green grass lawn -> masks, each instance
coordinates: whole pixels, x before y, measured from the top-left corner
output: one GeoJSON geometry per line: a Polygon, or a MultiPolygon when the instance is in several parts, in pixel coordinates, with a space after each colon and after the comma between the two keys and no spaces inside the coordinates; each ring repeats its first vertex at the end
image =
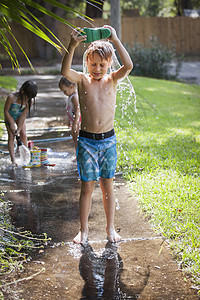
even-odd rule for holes
{"type": "Polygon", "coordinates": [[[124,105],[124,98],[118,95],[116,118],[116,129],[118,140],[118,170],[123,171],[125,177],[128,181],[132,192],[139,200],[142,209],[150,218],[153,227],[162,234],[170,244],[172,252],[183,270],[192,275],[192,279],[196,285],[200,287],[200,182],[199,178],[200,168],[200,86],[185,84],[173,81],[158,80],[139,77],[130,77],[136,93],[138,113],[134,113],[134,100],[129,104],[125,113],[121,114],[121,109],[124,105]]]}
{"type": "Polygon", "coordinates": [[[16,90],[17,86],[17,82],[16,78],[9,76],[0,76],[0,87],[2,87],[8,90],[16,90]]]}

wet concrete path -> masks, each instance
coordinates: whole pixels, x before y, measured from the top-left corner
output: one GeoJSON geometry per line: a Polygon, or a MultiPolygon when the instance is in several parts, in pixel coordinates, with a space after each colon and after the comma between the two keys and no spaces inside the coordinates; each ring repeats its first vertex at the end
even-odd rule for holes
{"type": "MultiPolygon", "coordinates": [[[[93,299],[103,299],[107,300],[116,299],[199,299],[195,291],[191,289],[191,284],[184,281],[183,276],[177,265],[171,258],[167,244],[163,243],[162,237],[154,232],[148,222],[140,212],[137,201],[130,192],[126,184],[120,177],[116,176],[114,184],[117,204],[115,223],[117,229],[124,240],[116,245],[106,242],[105,219],[100,188],[97,183],[94,191],[91,212],[89,222],[89,244],[85,247],[73,244],[72,240],[79,230],[79,223],[78,202],[80,187],[76,165],[72,139],[67,140],[70,134],[65,125],[65,105],[64,98],[58,88],[59,76],[39,76],[34,77],[39,87],[36,112],[31,111],[31,118],[27,119],[28,140],[44,140],[34,144],[40,147],[47,147],[51,150],[49,157],[52,163],[56,163],[55,167],[43,167],[28,169],[20,167],[13,168],[7,155],[0,155],[1,189],[4,194],[4,199],[12,202],[11,216],[13,224],[39,234],[45,232],[52,239],[50,245],[25,266],[25,271],[19,275],[21,279],[31,276],[41,271],[41,273],[30,280],[18,282],[14,288],[20,291],[20,295],[26,300],[60,299],[64,300],[93,299]],[[44,141],[52,138],[60,139],[55,141],[44,141]]],[[[20,86],[27,78],[33,79],[33,76],[17,77],[20,86]]]]}

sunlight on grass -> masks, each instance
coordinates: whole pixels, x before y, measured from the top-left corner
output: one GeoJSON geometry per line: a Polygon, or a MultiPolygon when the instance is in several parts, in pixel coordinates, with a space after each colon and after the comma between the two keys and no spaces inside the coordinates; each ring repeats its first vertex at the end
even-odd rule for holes
{"type": "Polygon", "coordinates": [[[174,255],[180,265],[186,272],[190,272],[196,286],[200,286],[200,212],[200,194],[199,190],[200,182],[199,178],[200,172],[200,142],[199,138],[200,92],[200,87],[196,85],[189,85],[176,82],[136,77],[130,77],[136,92],[138,113],[133,113],[133,109],[132,102],[128,108],[122,119],[120,109],[122,100],[119,96],[117,100],[116,125],[116,130],[118,141],[118,170],[122,170],[134,194],[139,200],[142,208],[150,218],[153,225],[169,242],[174,255]]]}
{"type": "Polygon", "coordinates": [[[193,95],[193,93],[191,92],[185,91],[183,91],[181,92],[185,95],[193,95]]]}
{"type": "Polygon", "coordinates": [[[179,112],[171,112],[172,116],[177,117],[184,117],[184,114],[179,112]]]}
{"type": "Polygon", "coordinates": [[[187,129],[173,128],[169,128],[169,131],[173,132],[171,133],[177,134],[183,136],[187,136],[189,137],[193,135],[193,129],[191,128],[192,129],[187,129]]]}
{"type": "Polygon", "coordinates": [[[190,125],[197,127],[199,127],[200,129],[200,121],[195,121],[190,123],[192,124],[190,125]]]}
{"type": "Polygon", "coordinates": [[[151,87],[147,88],[145,88],[145,90],[153,92],[156,92],[156,89],[151,87]]]}
{"type": "Polygon", "coordinates": [[[15,90],[17,85],[17,81],[16,78],[9,76],[0,76],[0,87],[4,87],[2,88],[10,90],[15,90]]]}

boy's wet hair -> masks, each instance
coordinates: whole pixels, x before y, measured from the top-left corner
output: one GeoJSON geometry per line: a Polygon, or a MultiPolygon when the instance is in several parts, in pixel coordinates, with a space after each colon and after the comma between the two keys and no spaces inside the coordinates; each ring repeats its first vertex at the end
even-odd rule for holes
{"type": "Polygon", "coordinates": [[[86,52],[86,60],[88,60],[89,55],[92,55],[93,58],[95,52],[96,53],[102,58],[100,59],[104,59],[108,61],[110,58],[111,60],[114,52],[114,49],[111,43],[106,41],[95,41],[90,44],[86,52]]]}
{"type": "Polygon", "coordinates": [[[62,77],[61,78],[59,82],[59,88],[63,85],[68,86],[66,87],[76,86],[76,83],[70,81],[64,76],[62,77]]]}
{"type": "Polygon", "coordinates": [[[35,98],[37,94],[38,90],[38,87],[36,82],[31,80],[27,80],[29,81],[25,81],[22,85],[19,91],[19,93],[21,100],[21,104],[22,106],[23,97],[23,93],[28,97],[29,111],[29,117],[30,115],[30,110],[31,104],[31,100],[34,99],[34,109],[35,107],[35,98]]]}

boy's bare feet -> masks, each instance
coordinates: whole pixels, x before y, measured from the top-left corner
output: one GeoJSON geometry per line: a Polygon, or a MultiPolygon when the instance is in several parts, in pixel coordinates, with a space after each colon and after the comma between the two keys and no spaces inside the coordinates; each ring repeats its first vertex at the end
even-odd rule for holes
{"type": "Polygon", "coordinates": [[[15,161],[11,163],[13,164],[12,165],[13,167],[17,167],[18,165],[15,161]]]}
{"type": "Polygon", "coordinates": [[[86,232],[79,231],[79,232],[75,238],[72,240],[76,243],[79,244],[86,244],[88,240],[88,233],[86,232]]]}
{"type": "Polygon", "coordinates": [[[108,240],[113,243],[115,243],[121,241],[121,236],[114,230],[116,229],[110,229],[106,228],[108,240]]]}

